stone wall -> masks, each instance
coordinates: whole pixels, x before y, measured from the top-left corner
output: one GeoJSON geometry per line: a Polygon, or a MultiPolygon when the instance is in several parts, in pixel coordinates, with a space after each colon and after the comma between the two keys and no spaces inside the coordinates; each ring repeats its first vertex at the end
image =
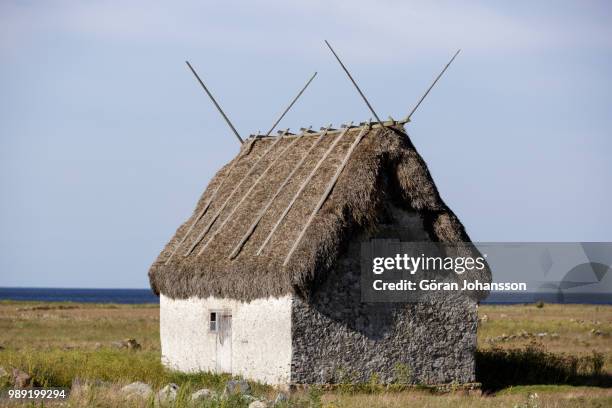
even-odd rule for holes
{"type": "Polygon", "coordinates": [[[375,374],[382,383],[403,382],[426,384],[459,383],[474,382],[474,354],[476,347],[477,319],[477,303],[470,299],[449,294],[437,297],[429,303],[361,303],[360,278],[360,243],[373,237],[395,238],[418,241],[428,239],[419,216],[390,207],[389,224],[383,226],[373,235],[364,234],[352,241],[335,269],[315,290],[309,302],[295,296],[292,306],[292,341],[291,382],[295,384],[328,383],[347,381],[369,381],[375,374]]]}

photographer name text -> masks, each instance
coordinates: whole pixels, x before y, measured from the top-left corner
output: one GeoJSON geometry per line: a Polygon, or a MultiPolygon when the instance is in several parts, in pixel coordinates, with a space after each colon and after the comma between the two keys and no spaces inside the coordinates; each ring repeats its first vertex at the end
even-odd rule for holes
{"type": "MultiPolygon", "coordinates": [[[[414,276],[417,272],[452,272],[457,275],[462,275],[467,272],[482,271],[487,267],[486,255],[477,257],[452,257],[430,256],[410,256],[406,254],[398,254],[391,257],[376,257],[372,259],[372,274],[380,275],[387,271],[404,271],[414,276]]],[[[391,282],[380,279],[375,279],[372,284],[374,290],[379,291],[500,291],[527,291],[527,284],[523,282],[482,282],[477,279],[457,281],[440,281],[433,279],[423,279],[416,281],[403,279],[391,282]]]]}

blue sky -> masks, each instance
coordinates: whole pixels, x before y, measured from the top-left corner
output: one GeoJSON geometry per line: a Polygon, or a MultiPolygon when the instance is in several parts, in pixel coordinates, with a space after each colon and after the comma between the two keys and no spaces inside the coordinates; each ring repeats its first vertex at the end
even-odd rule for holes
{"type": "Polygon", "coordinates": [[[474,241],[612,241],[611,153],[612,149],[612,7],[609,2],[406,2],[392,1],[212,2],[188,1],[74,2],[70,1],[20,2],[0,1],[0,286],[111,287],[147,287],[146,269],[181,222],[187,217],[214,172],[238,151],[238,145],[185,66],[185,58],[193,63],[243,135],[266,129],[315,69],[319,75],[279,127],[295,129],[364,120],[371,116],[322,42],[327,38],[348,65],[380,116],[404,116],[457,48],[464,50],[413,118],[407,132],[428,164],[444,200],[460,217],[474,241]]]}

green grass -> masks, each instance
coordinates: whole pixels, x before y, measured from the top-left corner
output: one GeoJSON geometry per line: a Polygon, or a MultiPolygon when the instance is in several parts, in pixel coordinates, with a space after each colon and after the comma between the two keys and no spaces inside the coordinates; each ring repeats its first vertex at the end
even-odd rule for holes
{"type": "Polygon", "coordinates": [[[523,349],[502,349],[480,350],[476,352],[476,372],[477,380],[482,383],[483,391],[494,391],[516,385],[545,384],[557,384],[588,385],[612,387],[612,376],[608,373],[603,372],[604,358],[603,354],[594,351],[591,356],[574,356],[547,352],[539,345],[533,344],[523,349]]]}
{"type": "MultiPolygon", "coordinates": [[[[125,384],[137,381],[145,382],[158,390],[168,383],[187,384],[194,389],[206,388],[221,392],[228,380],[233,378],[229,375],[221,375],[205,372],[189,374],[168,370],[161,365],[159,352],[115,350],[109,349],[95,351],[55,350],[44,352],[37,352],[33,350],[25,349],[23,350],[3,353],[1,361],[4,366],[17,367],[29,373],[37,386],[52,387],[70,387],[76,379],[81,382],[100,383],[112,383],[125,384]]],[[[269,392],[272,388],[252,381],[251,388],[258,394],[269,392]]]]}
{"type": "Polygon", "coordinates": [[[41,352],[29,349],[25,349],[17,351],[7,351],[2,354],[2,363],[11,367],[18,367],[30,374],[39,386],[70,387],[74,378],[114,382],[112,381],[123,382],[142,381],[157,386],[169,382],[170,376],[164,371],[160,361],[159,353],[147,351],[141,352],[129,352],[108,349],[95,351],[87,350],[52,350],[41,352]]]}
{"type": "MultiPolygon", "coordinates": [[[[612,354],[612,306],[550,305],[546,304],[539,308],[533,305],[499,306],[481,306],[478,314],[486,319],[480,323],[478,337],[477,376],[488,396],[465,395],[461,392],[441,395],[426,387],[383,386],[374,380],[366,384],[341,384],[333,390],[322,390],[315,387],[294,394],[286,406],[297,407],[437,407],[571,407],[576,406],[597,407],[612,406],[612,390],[610,382],[612,354]],[[541,338],[515,336],[503,341],[489,341],[503,334],[509,336],[524,331],[534,333],[554,333],[558,335],[541,338]]],[[[181,385],[176,407],[187,407],[191,392],[202,387],[221,391],[230,376],[205,373],[187,375],[166,370],[160,362],[159,325],[159,311],[157,305],[103,305],[70,303],[12,302],[0,301],[0,353],[0,365],[8,370],[15,367],[31,373],[38,385],[70,387],[77,378],[80,386],[75,387],[68,406],[105,408],[118,406],[154,407],[152,399],[125,401],[119,390],[122,385],[135,381],[147,382],[156,390],[171,382],[181,385]],[[136,351],[114,348],[113,343],[127,338],[135,338],[143,347],[136,351]]],[[[249,400],[233,398],[212,400],[200,406],[213,407],[248,407],[249,400]]],[[[276,390],[253,382],[254,395],[269,400],[274,398],[276,390]]]]}

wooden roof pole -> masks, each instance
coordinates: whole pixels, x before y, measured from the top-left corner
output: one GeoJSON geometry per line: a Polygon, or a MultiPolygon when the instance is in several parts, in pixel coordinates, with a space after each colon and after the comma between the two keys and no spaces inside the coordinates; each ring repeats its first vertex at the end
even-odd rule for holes
{"type": "MultiPolygon", "coordinates": [[[[258,177],[255,181],[246,192],[224,220],[211,235],[207,241],[200,249],[197,254],[199,257],[203,252],[204,250],[223,228],[228,221],[232,218],[234,214],[240,206],[259,183],[264,178],[267,173],[282,156],[285,152],[289,150],[300,138],[298,137],[289,143],[274,159],[258,177]]],[[[277,139],[279,139],[283,136],[281,136],[277,139]]]]}
{"type": "Polygon", "coordinates": [[[320,143],[331,126],[331,125],[321,133],[312,145],[304,154],[299,162],[294,167],[290,173],[278,188],[274,194],[268,201],[265,207],[260,212],[254,221],[230,254],[229,257],[231,259],[235,258],[240,252],[242,248],[255,230],[257,226],[277,197],[289,182],[293,176],[301,167],[309,155],[320,143]]]}
{"type": "Polygon", "coordinates": [[[212,218],[207,225],[201,232],[188,250],[184,254],[183,256],[188,256],[199,243],[210,229],[221,213],[225,208],[231,199],[237,191],[247,179],[254,171],[258,165],[270,152],[275,146],[282,138],[278,137],[275,141],[263,154],[255,163],[250,169],[249,171],[242,179],[234,188],[230,193],[222,205],[212,218]]]}
{"type": "Polygon", "coordinates": [[[337,170],[317,204],[310,215],[307,221],[286,257],[283,266],[287,265],[292,255],[301,241],[306,231],[314,219],[319,210],[323,205],[330,194],[338,179],[342,171],[348,162],[353,152],[359,143],[370,129],[371,123],[366,126],[364,126],[359,134],[351,145],[340,165],[338,166],[337,170]]]}
{"type": "Polygon", "coordinates": [[[461,49],[459,49],[450,60],[443,69],[434,80],[430,86],[422,96],[418,102],[406,117],[399,122],[404,123],[409,122],[412,116],[429,93],[457,56],[460,53],[461,49]]]}
{"type": "Polygon", "coordinates": [[[210,198],[205,204],[202,210],[198,214],[180,241],[176,246],[171,254],[165,262],[165,265],[168,265],[170,261],[183,243],[185,242],[187,238],[193,230],[195,226],[199,221],[205,214],[216,197],[219,191],[229,177],[236,164],[242,156],[240,156],[233,161],[231,165],[223,179],[216,188],[210,198]]]}
{"type": "Polygon", "coordinates": [[[315,72],[305,85],[291,102],[272,126],[268,132],[267,132],[266,136],[269,136],[278,124],[299,98],[314,79],[316,77],[317,73],[318,72],[315,72]]]}
{"type": "Polygon", "coordinates": [[[335,57],[338,62],[351,81],[371,112],[377,120],[382,125],[383,122],[380,119],[367,99],[355,81],[346,67],[342,62],[327,40],[324,40],[326,44],[335,57]]]}
{"type": "Polygon", "coordinates": [[[213,103],[226,122],[233,132],[241,144],[244,142],[240,135],[224,112],[208,89],[194,69],[188,61],[185,61],[187,65],[202,87],[213,103]]]}
{"type": "MultiPolygon", "coordinates": [[[[181,240],[168,258],[165,263],[167,265],[178,250],[179,248],[185,241],[190,234],[197,223],[205,214],[227,177],[225,177],[223,181],[215,190],[211,198],[197,216],[181,240]]],[[[187,60],[186,63],[192,72],[221,114],[243,144],[242,138],[238,134],[236,130],[205,85],[191,65],[187,60]]],[[[269,131],[266,136],[268,136],[300,97],[316,76],[317,72],[316,71],[277,120],[269,131]]],[[[237,160],[235,160],[228,171],[228,175],[230,174],[237,160]]]]}
{"type": "Polygon", "coordinates": [[[318,169],[322,164],[330,153],[342,138],[349,130],[351,127],[352,121],[346,128],[334,141],[324,153],[311,172],[302,184],[275,224],[262,244],[255,255],[261,255],[261,253],[292,207],[296,201],[298,197],[306,187],[318,169]]]}

